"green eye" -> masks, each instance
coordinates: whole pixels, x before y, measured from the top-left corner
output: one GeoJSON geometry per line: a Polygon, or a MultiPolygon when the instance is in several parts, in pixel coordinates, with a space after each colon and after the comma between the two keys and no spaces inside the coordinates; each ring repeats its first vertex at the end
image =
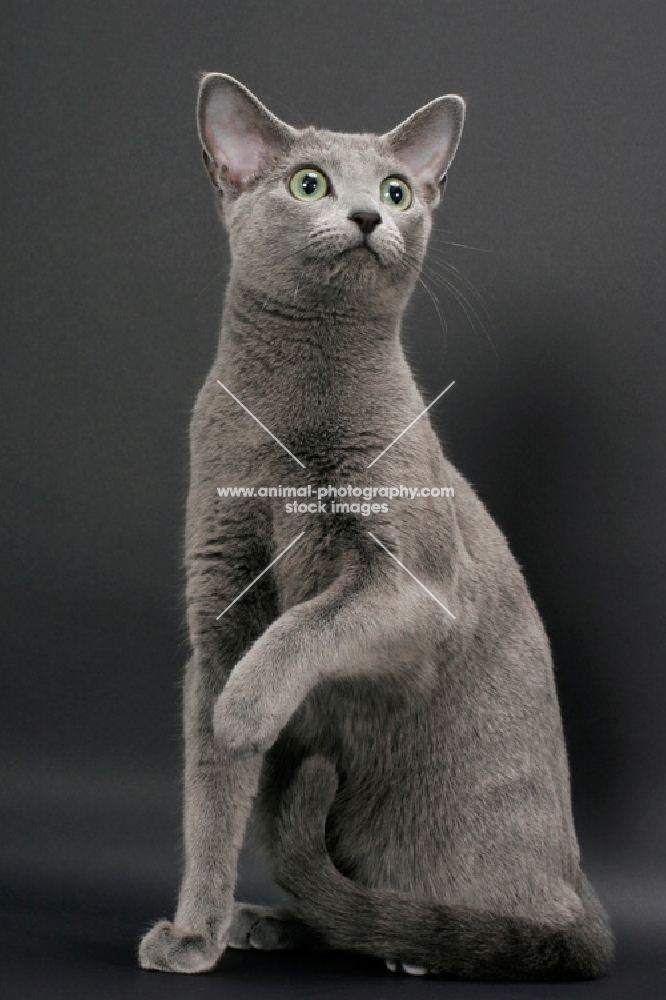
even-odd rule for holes
{"type": "Polygon", "coordinates": [[[412,199],[411,191],[406,182],[397,177],[388,177],[380,184],[380,194],[383,201],[392,208],[400,211],[404,211],[410,206],[412,199]]]}
{"type": "Polygon", "coordinates": [[[291,178],[289,184],[289,189],[292,195],[298,200],[311,202],[321,200],[328,192],[328,183],[326,178],[322,172],[312,167],[299,169],[291,178]]]}

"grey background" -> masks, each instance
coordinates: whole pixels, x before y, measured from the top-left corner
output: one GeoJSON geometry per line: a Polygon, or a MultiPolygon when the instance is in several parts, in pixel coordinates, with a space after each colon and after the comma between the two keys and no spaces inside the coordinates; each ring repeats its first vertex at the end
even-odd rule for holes
{"type": "MultiPolygon", "coordinates": [[[[630,0],[359,2],[113,2],[4,2],[2,22],[2,401],[0,765],[0,865],[6,950],[3,976],[9,991],[186,993],[221,989],[278,995],[376,992],[377,996],[481,991],[480,986],[392,981],[370,960],[227,954],[218,974],[192,982],[142,973],[134,968],[133,946],[148,921],[173,909],[179,865],[179,683],[186,650],[179,551],[187,480],[187,429],[190,407],[214,353],[228,258],[196,138],[194,111],[198,73],[216,69],[237,76],[286,121],[383,132],[438,94],[458,91],[468,100],[468,121],[437,222],[430,285],[447,323],[446,335],[428,293],[419,289],[406,317],[405,344],[428,400],[455,378],[457,384],[431,412],[450,453],[506,530],[552,636],[572,768],[574,801],[584,860],[616,922],[620,941],[616,969],[604,983],[538,989],[656,996],[663,987],[666,877],[664,622],[664,211],[664,3],[630,0]],[[462,306],[443,278],[467,296],[462,306]]],[[[240,892],[247,898],[270,899],[275,892],[251,858],[244,859],[240,892]]]]}

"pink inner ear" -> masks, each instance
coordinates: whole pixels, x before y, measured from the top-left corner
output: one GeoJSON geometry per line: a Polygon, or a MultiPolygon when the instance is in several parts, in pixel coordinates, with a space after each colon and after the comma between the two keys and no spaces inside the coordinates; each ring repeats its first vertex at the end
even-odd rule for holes
{"type": "Polygon", "coordinates": [[[206,111],[203,131],[206,144],[218,168],[224,169],[228,180],[240,190],[245,190],[260,171],[268,155],[269,145],[261,126],[256,108],[252,107],[244,96],[226,87],[217,94],[211,95],[206,111]]]}
{"type": "Polygon", "coordinates": [[[431,187],[437,186],[446,173],[456,151],[457,144],[463,127],[465,106],[463,100],[456,95],[448,95],[437,99],[416,112],[387,135],[391,149],[403,162],[420,182],[431,187]]]}
{"type": "Polygon", "coordinates": [[[414,173],[420,179],[426,182],[435,184],[440,180],[448,161],[451,137],[451,128],[440,129],[441,130],[433,135],[423,134],[415,136],[398,151],[400,158],[414,173]]]}
{"type": "Polygon", "coordinates": [[[257,135],[237,132],[238,133],[228,133],[228,139],[220,151],[222,157],[218,162],[227,166],[229,180],[243,191],[258,173],[266,158],[267,152],[266,146],[257,135]]]}
{"type": "Polygon", "coordinates": [[[223,125],[210,120],[206,122],[205,135],[206,143],[218,168],[226,168],[226,173],[230,182],[243,191],[258,173],[266,158],[267,148],[265,143],[258,134],[243,130],[241,123],[237,126],[230,123],[223,125]]]}

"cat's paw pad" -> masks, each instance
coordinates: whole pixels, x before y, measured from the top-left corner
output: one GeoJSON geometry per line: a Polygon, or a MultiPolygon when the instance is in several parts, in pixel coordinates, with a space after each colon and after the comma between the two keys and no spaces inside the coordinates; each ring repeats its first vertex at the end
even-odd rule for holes
{"type": "Polygon", "coordinates": [[[409,975],[418,976],[423,976],[428,974],[429,970],[424,967],[411,964],[403,963],[398,960],[386,959],[385,962],[387,968],[393,972],[403,971],[409,975]]]}
{"type": "Polygon", "coordinates": [[[204,972],[214,968],[224,948],[207,936],[180,928],[168,921],[160,921],[143,938],[139,947],[139,963],[143,969],[191,974],[204,972]]]}

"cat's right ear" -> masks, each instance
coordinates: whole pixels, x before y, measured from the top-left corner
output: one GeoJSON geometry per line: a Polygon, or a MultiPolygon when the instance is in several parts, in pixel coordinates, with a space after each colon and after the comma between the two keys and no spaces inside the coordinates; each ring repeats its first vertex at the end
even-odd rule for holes
{"type": "Polygon", "coordinates": [[[213,185],[222,191],[228,190],[237,195],[248,189],[270,163],[288,150],[297,132],[275,116],[246,88],[235,79],[225,74],[209,73],[202,78],[199,90],[197,113],[199,134],[203,149],[203,160],[213,185]]]}

